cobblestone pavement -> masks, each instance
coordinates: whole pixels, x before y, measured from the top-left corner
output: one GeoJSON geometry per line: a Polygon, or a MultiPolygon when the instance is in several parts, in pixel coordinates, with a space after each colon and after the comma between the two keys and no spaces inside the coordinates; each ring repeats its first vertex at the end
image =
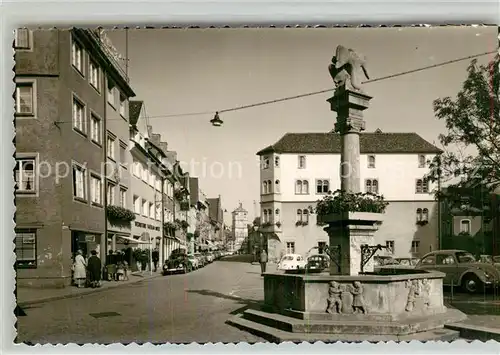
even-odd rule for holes
{"type": "Polygon", "coordinates": [[[111,289],[77,298],[59,300],[23,307],[26,315],[18,318],[18,335],[17,342],[42,343],[110,343],[149,342],[158,343],[173,342],[177,343],[196,342],[259,342],[264,340],[225,324],[231,313],[240,309],[253,301],[263,299],[263,282],[258,265],[219,261],[188,274],[159,277],[118,288],[111,289]],[[250,295],[250,299],[241,299],[245,294],[250,295]]]}

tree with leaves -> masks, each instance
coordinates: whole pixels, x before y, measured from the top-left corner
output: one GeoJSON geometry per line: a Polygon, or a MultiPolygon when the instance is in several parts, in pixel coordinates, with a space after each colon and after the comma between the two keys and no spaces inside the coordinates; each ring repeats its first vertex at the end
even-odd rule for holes
{"type": "Polygon", "coordinates": [[[431,181],[440,181],[447,184],[447,195],[470,195],[468,203],[476,207],[484,206],[484,201],[480,201],[484,192],[489,193],[500,186],[500,125],[499,110],[500,56],[496,55],[487,65],[479,65],[476,59],[472,61],[467,69],[467,77],[463,84],[462,88],[454,99],[447,97],[438,99],[433,102],[434,111],[437,118],[446,122],[447,134],[440,134],[439,139],[445,151],[430,162],[430,171],[428,176],[431,181]],[[476,193],[479,186],[481,193],[476,193]]]}

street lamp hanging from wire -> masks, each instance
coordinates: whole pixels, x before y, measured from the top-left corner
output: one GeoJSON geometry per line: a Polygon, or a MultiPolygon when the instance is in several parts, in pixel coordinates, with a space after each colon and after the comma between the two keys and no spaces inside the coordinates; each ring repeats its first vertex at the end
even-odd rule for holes
{"type": "Polygon", "coordinates": [[[213,119],[211,121],[210,119],[210,123],[215,127],[219,127],[222,126],[223,122],[220,118],[218,112],[216,112],[213,119]]]}

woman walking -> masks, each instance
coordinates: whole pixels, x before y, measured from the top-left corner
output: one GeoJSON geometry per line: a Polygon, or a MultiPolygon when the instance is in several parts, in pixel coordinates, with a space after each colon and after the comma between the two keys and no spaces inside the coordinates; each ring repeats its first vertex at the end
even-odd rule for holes
{"type": "Polygon", "coordinates": [[[76,286],[80,288],[85,286],[86,278],[86,262],[82,254],[82,250],[78,250],[76,255],[75,258],[73,266],[74,270],[74,275],[73,275],[76,286]]]}

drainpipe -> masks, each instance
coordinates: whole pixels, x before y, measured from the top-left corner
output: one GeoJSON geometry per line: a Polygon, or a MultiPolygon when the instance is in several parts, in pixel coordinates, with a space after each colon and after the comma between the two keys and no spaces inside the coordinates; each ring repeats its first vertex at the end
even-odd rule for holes
{"type": "Polygon", "coordinates": [[[160,260],[163,264],[163,259],[165,259],[164,251],[165,247],[164,232],[165,234],[164,227],[165,220],[164,217],[164,211],[165,207],[164,202],[164,192],[165,176],[164,171],[165,170],[161,169],[161,190],[160,188],[161,196],[161,252],[161,256],[160,260]]]}
{"type": "Polygon", "coordinates": [[[104,165],[103,192],[104,218],[105,216],[104,233],[104,259],[101,254],[101,259],[104,260],[104,265],[107,265],[108,251],[108,235],[107,212],[108,208],[107,195],[107,140],[107,102],[108,92],[107,87],[108,83],[107,82],[108,79],[106,75],[104,85],[103,92],[104,106],[102,138],[103,149],[104,159],[103,157],[104,165]]]}

